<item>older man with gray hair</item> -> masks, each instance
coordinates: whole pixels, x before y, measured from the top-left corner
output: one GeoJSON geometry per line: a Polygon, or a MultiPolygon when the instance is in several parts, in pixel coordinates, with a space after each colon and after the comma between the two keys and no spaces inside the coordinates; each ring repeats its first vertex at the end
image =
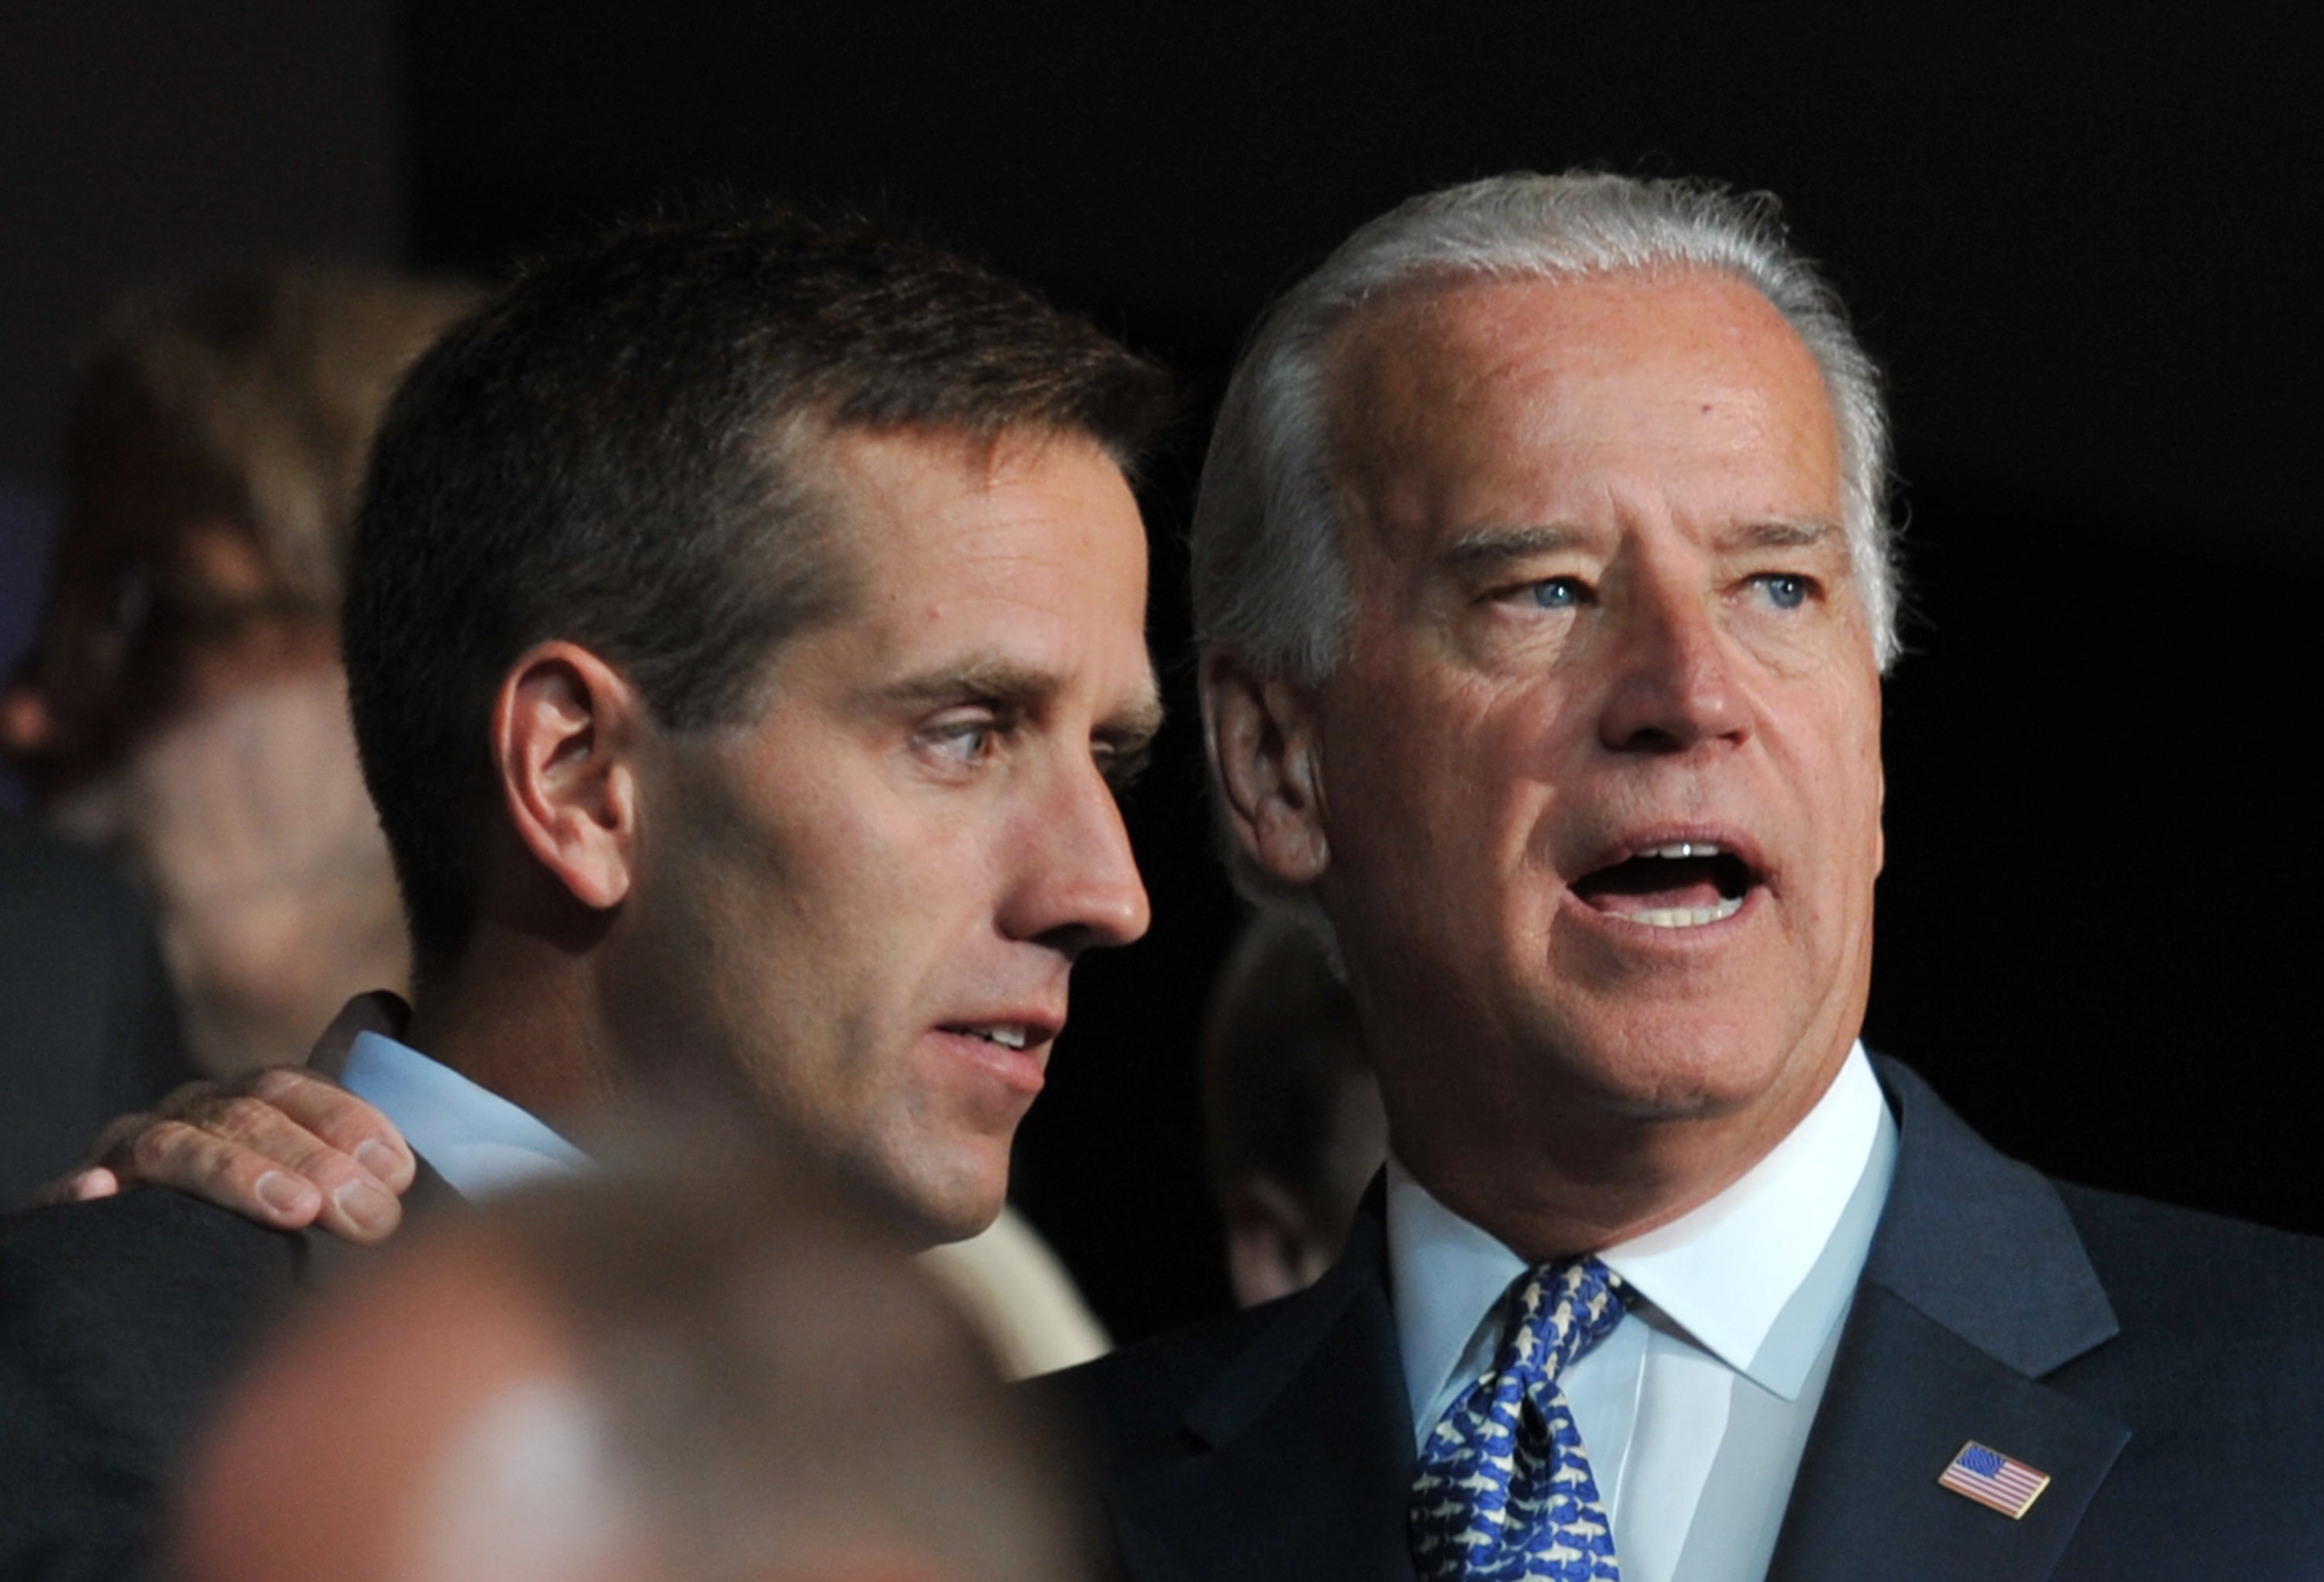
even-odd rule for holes
{"type": "Polygon", "coordinates": [[[1391,1161],[1333,1272],[1289,1301],[1119,1355],[1068,1378],[1111,1441],[1120,1551],[1135,1577],[1748,1578],[2314,1576],[2324,1560],[2323,1481],[2324,1257],[2313,1242],[2054,1183],[1987,1149],[1912,1073],[1861,1048],[1881,833],[1880,675],[1899,650],[1880,387],[1833,291],[1784,236],[1773,202],[1688,182],[1513,175],[1420,198],[1362,228],[1272,311],[1231,382],[1194,518],[1194,575],[1205,717],[1219,804],[1243,888],[1323,930],[1345,971],[1389,1115],[1391,1161]]]}

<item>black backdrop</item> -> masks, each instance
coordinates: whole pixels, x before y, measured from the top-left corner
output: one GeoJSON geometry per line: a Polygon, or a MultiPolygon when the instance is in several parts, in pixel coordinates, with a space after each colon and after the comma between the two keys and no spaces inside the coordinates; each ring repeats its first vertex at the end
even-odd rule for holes
{"type": "Polygon", "coordinates": [[[1925,6],[1869,21],[1863,6],[1499,4],[1296,8],[1032,5],[951,8],[408,1],[401,18],[410,220],[419,262],[482,270],[670,188],[704,180],[877,206],[1040,282],[1183,371],[1190,417],[1147,493],[1157,543],[1154,635],[1178,719],[1130,815],[1158,919],[1149,940],[1080,969],[1072,1023],[1019,1150],[1019,1195],[1119,1332],[1139,1335],[1224,1300],[1200,1163],[1190,1050],[1204,989],[1236,914],[1208,856],[1185,662],[1181,532],[1206,413],[1252,310],[1359,221],[1416,189],[1517,166],[1707,174],[1781,193],[1807,250],[1829,261],[1894,381],[1914,590],[1909,654],[1889,688],[1890,842],[1869,1037],[1918,1064],[1997,1142],[2066,1176],[2324,1231],[2309,1087],[2319,835],[2309,829],[2311,671],[2324,580],[2309,459],[2319,408],[2312,66],[2292,9],[1925,6]]]}

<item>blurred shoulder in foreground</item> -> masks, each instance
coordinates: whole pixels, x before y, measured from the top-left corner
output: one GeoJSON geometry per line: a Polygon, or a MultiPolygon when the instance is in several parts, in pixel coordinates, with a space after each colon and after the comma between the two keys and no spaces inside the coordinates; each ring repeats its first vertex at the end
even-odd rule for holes
{"type": "Polygon", "coordinates": [[[256,1366],[221,1415],[180,1492],[175,1575],[189,1582],[332,1577],[353,1582],[412,1578],[826,1578],[1042,1582],[1087,1575],[1083,1510],[1070,1469],[1026,1399],[1006,1392],[967,1325],[898,1245],[816,1184],[756,1165],[719,1177],[607,1176],[518,1195],[420,1234],[312,1309],[256,1366]]]}

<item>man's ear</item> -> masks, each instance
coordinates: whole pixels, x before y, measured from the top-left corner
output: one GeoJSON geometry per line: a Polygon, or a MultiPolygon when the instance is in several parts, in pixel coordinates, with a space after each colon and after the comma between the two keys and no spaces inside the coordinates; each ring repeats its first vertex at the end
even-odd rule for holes
{"type": "Polygon", "coordinates": [[[1269,1177],[1252,1173],[1237,1179],[1223,1194],[1222,1215],[1226,1223],[1230,1283],[1239,1307],[1250,1307],[1301,1291],[1319,1279],[1338,1257],[1341,1248],[1294,1194],[1269,1177]]]}
{"type": "Polygon", "coordinates": [[[528,651],[508,671],[494,699],[492,724],[493,760],[502,798],[521,844],[583,905],[600,911],[614,907],[627,895],[633,875],[638,825],[636,755],[650,718],[645,701],[630,682],[592,652],[571,643],[554,640],[528,651]]]}
{"type": "Polygon", "coordinates": [[[1223,793],[1227,820],[1243,851],[1263,874],[1289,887],[1305,888],[1320,879],[1329,863],[1329,848],[1314,700],[1311,693],[1282,680],[1256,677],[1229,655],[1212,653],[1203,659],[1201,680],[1209,751],[1223,793]]]}

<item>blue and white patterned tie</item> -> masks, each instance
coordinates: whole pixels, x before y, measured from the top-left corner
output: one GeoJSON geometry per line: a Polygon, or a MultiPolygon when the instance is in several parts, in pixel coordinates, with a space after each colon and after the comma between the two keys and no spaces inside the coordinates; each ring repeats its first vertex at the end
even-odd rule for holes
{"type": "Polygon", "coordinates": [[[1595,1257],[1551,1264],[1531,1271],[1512,1287],[1509,1323],[1493,1367],[1452,1404],[1422,1448],[1410,1511],[1410,1536],[1416,1567],[1425,1582],[1619,1582],[1609,1520],[1558,1378],[1563,1371],[1615,1328],[1623,1315],[1620,1280],[1595,1257]]]}

